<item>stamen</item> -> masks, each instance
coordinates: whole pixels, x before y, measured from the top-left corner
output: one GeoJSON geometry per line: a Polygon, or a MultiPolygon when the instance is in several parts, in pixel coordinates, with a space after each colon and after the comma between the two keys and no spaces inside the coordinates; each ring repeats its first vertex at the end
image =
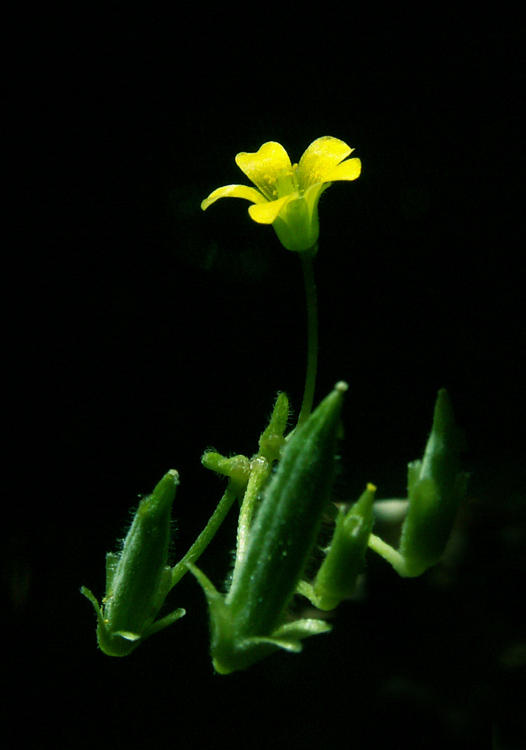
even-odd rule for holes
{"type": "Polygon", "coordinates": [[[278,190],[275,184],[277,178],[268,174],[263,175],[263,179],[266,183],[266,189],[259,188],[265,195],[269,200],[274,200],[279,197],[278,190]]]}
{"type": "Polygon", "coordinates": [[[279,197],[284,197],[295,192],[299,192],[299,187],[296,175],[296,169],[294,165],[291,169],[284,169],[278,174],[276,179],[277,189],[277,193],[279,197]]]}

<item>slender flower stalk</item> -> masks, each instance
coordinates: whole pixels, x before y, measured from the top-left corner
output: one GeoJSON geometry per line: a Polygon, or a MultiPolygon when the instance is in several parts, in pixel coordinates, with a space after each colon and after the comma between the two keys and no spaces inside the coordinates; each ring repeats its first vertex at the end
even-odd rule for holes
{"type": "Polygon", "coordinates": [[[306,298],[307,316],[307,366],[303,399],[298,421],[298,426],[302,425],[311,413],[314,397],[317,370],[318,352],[318,321],[317,298],[313,267],[313,255],[306,253],[300,255],[303,271],[306,298]]]}

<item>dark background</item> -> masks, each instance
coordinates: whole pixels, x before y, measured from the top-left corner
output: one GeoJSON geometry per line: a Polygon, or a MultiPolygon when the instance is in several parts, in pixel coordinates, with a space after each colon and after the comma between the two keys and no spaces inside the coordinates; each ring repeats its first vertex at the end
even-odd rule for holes
{"type": "MultiPolygon", "coordinates": [[[[24,10],[7,34],[7,185],[5,262],[6,432],[3,565],[9,717],[22,710],[10,748],[48,743],[65,748],[111,747],[378,747],[398,739],[427,747],[484,747],[496,721],[499,748],[513,747],[521,728],[526,642],[519,609],[525,586],[523,253],[519,106],[523,85],[515,20],[499,5],[472,10],[430,2],[386,11],[376,3],[368,12],[342,4],[312,8],[226,4],[224,8],[164,9],[110,3],[101,11],[74,3],[24,10]],[[350,382],[336,495],[341,499],[355,499],[368,480],[378,485],[380,498],[404,495],[406,463],[422,453],[438,388],[447,387],[468,440],[464,463],[473,476],[452,549],[443,565],[416,581],[402,581],[371,552],[365,598],[339,607],[333,634],[308,641],[302,656],[277,655],[241,674],[214,676],[207,652],[207,612],[196,583],[185,578],[171,596],[172,607],[186,606],[188,616],[123,660],[109,659],[96,649],[92,606],[77,592],[82,583],[103,596],[105,554],[125,532],[130,507],[172,466],[182,474],[174,512],[176,554],[183,554],[211,513],[224,486],[199,465],[204,448],[252,455],[277,390],[287,390],[297,411],[302,400],[305,338],[304,301],[298,258],[281,248],[271,229],[252,224],[243,201],[223,201],[203,215],[198,204],[214,187],[245,180],[233,157],[277,139],[296,162],[310,142],[322,135],[334,135],[354,146],[364,168],[357,182],[335,184],[320,202],[321,238],[316,267],[320,314],[320,362],[317,395],[321,399],[340,378],[350,382]]],[[[229,521],[201,564],[218,585],[228,570],[235,527],[229,521]]]]}

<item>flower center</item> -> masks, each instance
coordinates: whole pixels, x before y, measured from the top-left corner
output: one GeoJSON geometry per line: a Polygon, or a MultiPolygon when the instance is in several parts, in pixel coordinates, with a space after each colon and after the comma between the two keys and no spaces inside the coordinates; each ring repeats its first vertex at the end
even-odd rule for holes
{"type": "Polygon", "coordinates": [[[281,170],[276,176],[271,178],[267,176],[267,179],[271,186],[272,196],[274,200],[282,198],[295,192],[301,193],[296,173],[298,165],[296,164],[289,168],[281,170]]]}
{"type": "Polygon", "coordinates": [[[290,170],[282,170],[277,177],[276,182],[276,186],[279,198],[283,197],[299,190],[295,167],[290,170]]]}

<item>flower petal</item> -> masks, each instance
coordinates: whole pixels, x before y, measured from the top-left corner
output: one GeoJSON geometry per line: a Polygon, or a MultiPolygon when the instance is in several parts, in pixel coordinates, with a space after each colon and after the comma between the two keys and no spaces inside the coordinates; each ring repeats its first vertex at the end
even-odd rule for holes
{"type": "Polygon", "coordinates": [[[236,163],[248,178],[253,182],[269,201],[275,200],[277,194],[274,183],[276,179],[283,170],[291,170],[292,166],[290,159],[285,149],[279,143],[271,141],[263,144],[256,153],[240,152],[235,158],[236,163]]]}
{"type": "Polygon", "coordinates": [[[330,182],[323,182],[319,183],[316,183],[306,190],[303,196],[308,205],[311,216],[317,216],[318,203],[321,195],[324,191],[330,187],[330,182]]]}
{"type": "Polygon", "coordinates": [[[340,180],[353,180],[357,179],[361,172],[361,162],[359,158],[353,158],[342,163],[335,167],[325,178],[328,182],[332,182],[340,180]]]}
{"type": "Polygon", "coordinates": [[[266,203],[267,199],[258,191],[254,188],[242,185],[228,185],[214,190],[206,199],[202,201],[201,206],[202,210],[206,210],[209,206],[219,199],[226,197],[234,197],[247,199],[253,203],[266,203]]]}
{"type": "Polygon", "coordinates": [[[329,136],[325,136],[316,140],[307,148],[300,160],[297,172],[297,177],[301,188],[305,190],[310,186],[317,183],[329,181],[327,175],[331,173],[337,165],[345,159],[353,150],[344,142],[336,138],[329,136]]]}
{"type": "Polygon", "coordinates": [[[261,224],[272,224],[284,206],[292,199],[296,198],[298,194],[292,194],[273,201],[263,203],[265,204],[250,206],[249,209],[249,214],[254,221],[261,224]]]}

